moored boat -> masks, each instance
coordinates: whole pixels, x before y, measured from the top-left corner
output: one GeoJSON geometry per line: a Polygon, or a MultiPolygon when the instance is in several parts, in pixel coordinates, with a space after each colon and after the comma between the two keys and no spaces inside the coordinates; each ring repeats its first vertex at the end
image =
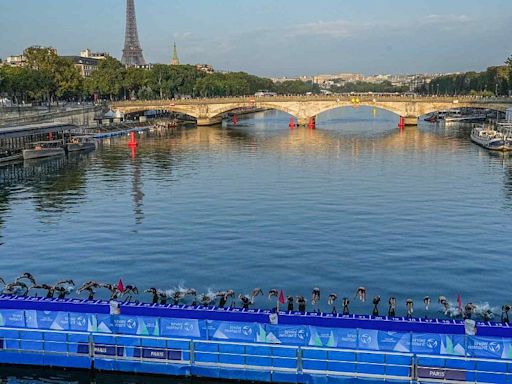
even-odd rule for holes
{"type": "Polygon", "coordinates": [[[23,158],[23,156],[22,152],[17,152],[9,150],[3,150],[5,151],[0,151],[0,163],[3,163],[18,160],[23,158]]]}
{"type": "Polygon", "coordinates": [[[508,146],[505,136],[503,133],[493,129],[481,127],[477,127],[472,129],[471,134],[471,140],[477,144],[485,148],[490,150],[503,151],[511,150],[512,148],[508,146]]]}
{"type": "Polygon", "coordinates": [[[23,159],[27,160],[31,159],[35,159],[49,157],[66,155],[62,145],[63,144],[61,140],[54,140],[52,141],[43,141],[31,143],[31,148],[23,150],[23,159]]]}
{"type": "Polygon", "coordinates": [[[73,136],[70,141],[66,144],[66,149],[68,152],[72,152],[86,150],[92,150],[96,149],[96,139],[92,136],[73,136]]]}

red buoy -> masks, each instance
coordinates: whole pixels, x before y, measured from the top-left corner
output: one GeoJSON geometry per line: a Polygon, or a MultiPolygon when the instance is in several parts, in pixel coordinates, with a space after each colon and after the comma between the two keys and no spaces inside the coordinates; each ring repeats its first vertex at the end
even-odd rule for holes
{"type": "Polygon", "coordinates": [[[293,117],[290,117],[289,128],[293,129],[296,126],[295,121],[293,117]]]}
{"type": "Polygon", "coordinates": [[[398,126],[399,129],[403,129],[405,126],[405,120],[403,116],[400,116],[400,118],[398,126]]]}
{"type": "Polygon", "coordinates": [[[235,113],[232,118],[232,121],[234,125],[237,125],[238,121],[237,115],[235,113]]]}
{"type": "Polygon", "coordinates": [[[315,117],[310,117],[309,120],[308,127],[311,129],[315,129],[316,121],[315,122],[315,117]]]}
{"type": "Polygon", "coordinates": [[[130,141],[128,142],[128,146],[133,147],[137,146],[138,144],[135,138],[135,132],[133,131],[131,132],[130,133],[130,141]]]}

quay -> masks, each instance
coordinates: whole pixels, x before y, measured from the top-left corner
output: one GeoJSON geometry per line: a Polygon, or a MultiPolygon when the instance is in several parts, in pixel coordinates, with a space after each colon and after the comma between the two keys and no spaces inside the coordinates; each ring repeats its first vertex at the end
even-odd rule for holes
{"type": "Polygon", "coordinates": [[[51,299],[2,295],[0,299],[0,364],[72,368],[118,372],[265,382],[296,383],[353,383],[355,379],[365,383],[391,382],[396,383],[512,383],[512,328],[507,324],[475,321],[476,334],[468,331],[468,324],[461,320],[417,319],[379,317],[325,313],[273,312],[268,310],[167,305],[73,299],[51,299]]]}

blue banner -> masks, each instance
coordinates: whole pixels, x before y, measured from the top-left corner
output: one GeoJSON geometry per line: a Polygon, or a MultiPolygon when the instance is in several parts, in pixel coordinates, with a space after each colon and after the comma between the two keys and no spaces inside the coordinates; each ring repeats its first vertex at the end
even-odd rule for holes
{"type": "Polygon", "coordinates": [[[479,337],[473,336],[467,337],[467,351],[468,355],[473,357],[490,358],[507,358],[505,350],[505,346],[502,338],[479,337]]]}
{"type": "Polygon", "coordinates": [[[70,330],[76,331],[89,332],[96,332],[98,331],[96,315],[92,314],[80,313],[69,313],[69,326],[70,330]]]}
{"type": "Polygon", "coordinates": [[[266,342],[274,344],[297,345],[307,345],[309,340],[309,330],[307,326],[297,326],[275,325],[266,325],[266,342]]]}
{"type": "Polygon", "coordinates": [[[27,310],[25,312],[26,324],[27,328],[39,329],[60,330],[70,330],[69,321],[69,313],[65,312],[45,311],[27,310]]]}
{"type": "Polygon", "coordinates": [[[406,352],[410,352],[410,334],[408,333],[391,332],[363,329],[359,329],[358,347],[363,349],[383,351],[406,352]]]}
{"type": "Polygon", "coordinates": [[[3,309],[5,310],[0,310],[0,326],[11,327],[22,328],[26,327],[24,311],[22,310],[9,310],[3,309]]]}
{"type": "Polygon", "coordinates": [[[226,340],[254,342],[266,342],[266,334],[263,326],[256,323],[230,322],[207,320],[208,337],[209,339],[220,340],[226,340]]]}
{"type": "Polygon", "coordinates": [[[378,346],[380,351],[406,352],[410,352],[411,348],[411,337],[409,333],[390,332],[382,331],[378,331],[378,346]]]}
{"type": "Polygon", "coordinates": [[[160,330],[158,318],[117,315],[97,315],[97,332],[133,335],[156,336],[160,336],[160,330]]]}
{"type": "Polygon", "coordinates": [[[309,326],[309,340],[308,345],[311,346],[324,347],[357,349],[358,333],[357,329],[342,329],[309,326]]]}
{"type": "Polygon", "coordinates": [[[425,333],[412,333],[412,352],[420,354],[424,354],[439,355],[441,350],[441,335],[437,334],[425,333]]]}
{"type": "Polygon", "coordinates": [[[169,337],[197,338],[206,339],[206,322],[201,320],[193,319],[169,318],[161,318],[160,322],[161,328],[161,335],[169,337]]]}

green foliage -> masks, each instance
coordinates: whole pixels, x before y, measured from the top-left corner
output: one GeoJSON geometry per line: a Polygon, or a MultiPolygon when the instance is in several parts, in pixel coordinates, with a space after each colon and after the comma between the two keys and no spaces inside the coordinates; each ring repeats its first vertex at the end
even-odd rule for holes
{"type": "Polygon", "coordinates": [[[91,77],[86,80],[86,90],[91,94],[98,94],[109,97],[112,100],[119,98],[124,85],[125,69],[121,62],[116,59],[111,57],[104,58],[106,59],[101,60],[96,69],[92,72],[91,77]]]}
{"type": "Polygon", "coordinates": [[[40,100],[47,96],[46,90],[51,87],[52,80],[45,73],[26,67],[11,67],[5,66],[0,68],[0,94],[4,94],[11,98],[17,102],[32,100],[40,100]]]}
{"type": "Polygon", "coordinates": [[[428,93],[446,95],[507,95],[512,86],[511,78],[512,68],[511,63],[506,66],[496,66],[487,68],[485,72],[469,72],[443,76],[433,79],[429,87],[425,86],[421,88],[422,93],[428,93]]]}
{"type": "Polygon", "coordinates": [[[406,86],[394,86],[391,82],[386,80],[380,83],[372,83],[360,81],[355,82],[351,83],[347,83],[341,86],[336,86],[331,88],[332,91],[341,93],[354,92],[369,92],[386,93],[405,92],[410,89],[406,86]]]}
{"type": "Polygon", "coordinates": [[[82,79],[78,70],[76,69],[71,61],[58,56],[56,52],[52,49],[48,48],[31,47],[25,50],[24,55],[27,61],[28,68],[38,72],[41,88],[41,93],[46,93],[49,101],[55,96],[60,97],[66,96],[69,97],[79,94],[82,88],[82,79]]]}
{"type": "Polygon", "coordinates": [[[305,94],[309,92],[317,94],[321,92],[318,84],[315,84],[311,82],[305,82],[301,80],[288,80],[290,81],[285,81],[281,83],[275,84],[273,87],[274,91],[280,94],[305,94]]]}
{"type": "Polygon", "coordinates": [[[232,73],[216,73],[207,75],[200,79],[196,83],[196,88],[198,95],[203,97],[226,96],[234,96],[251,95],[260,90],[273,90],[273,84],[270,79],[262,78],[242,72],[234,72],[232,73]]]}

